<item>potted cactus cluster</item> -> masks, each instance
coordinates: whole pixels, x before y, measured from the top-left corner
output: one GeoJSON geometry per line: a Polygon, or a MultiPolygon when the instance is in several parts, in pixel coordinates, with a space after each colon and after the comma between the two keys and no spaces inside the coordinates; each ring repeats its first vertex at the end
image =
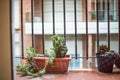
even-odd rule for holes
{"type": "Polygon", "coordinates": [[[46,49],[45,54],[39,54],[35,53],[35,52],[34,48],[30,47],[27,50],[26,48],[27,58],[25,58],[26,60],[26,64],[24,65],[18,65],[17,67],[17,71],[21,73],[22,75],[26,75],[37,76],[41,75],[45,73],[64,73],[68,71],[68,68],[69,62],[71,59],[71,55],[66,55],[66,54],[68,50],[66,45],[65,42],[64,38],[61,37],[57,35],[55,35],[51,36],[51,37],[53,45],[50,49],[49,53],[46,49]]]}
{"type": "Polygon", "coordinates": [[[103,45],[100,45],[98,49],[98,53],[96,53],[97,60],[98,70],[98,71],[106,73],[111,73],[113,70],[113,66],[115,58],[114,53],[114,51],[109,51],[107,46],[102,44],[103,45]]]}

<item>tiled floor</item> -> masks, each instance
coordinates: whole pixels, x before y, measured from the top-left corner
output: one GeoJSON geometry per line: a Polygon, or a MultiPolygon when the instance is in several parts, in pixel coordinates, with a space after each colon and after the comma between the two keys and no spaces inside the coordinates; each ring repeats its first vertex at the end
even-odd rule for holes
{"type": "Polygon", "coordinates": [[[18,73],[16,76],[16,80],[120,80],[120,71],[116,71],[112,73],[107,74],[105,73],[101,73],[97,71],[69,71],[69,72],[62,74],[45,74],[40,77],[32,78],[34,77],[29,76],[21,77],[18,73]]]}

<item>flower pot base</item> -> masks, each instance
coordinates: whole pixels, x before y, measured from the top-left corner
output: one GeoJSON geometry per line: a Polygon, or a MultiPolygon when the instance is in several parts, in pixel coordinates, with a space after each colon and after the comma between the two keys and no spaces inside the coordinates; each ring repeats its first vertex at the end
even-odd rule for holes
{"type": "MultiPolygon", "coordinates": [[[[64,73],[68,71],[69,62],[71,59],[71,55],[66,55],[66,57],[64,58],[55,58],[53,62],[54,63],[54,67],[52,67],[49,63],[46,68],[46,73],[64,73]]],[[[45,62],[48,58],[43,57],[45,58],[35,57],[32,59],[34,59],[39,68],[40,69],[44,68],[45,64],[45,62]]]]}
{"type": "Polygon", "coordinates": [[[98,70],[99,72],[108,73],[112,73],[113,69],[114,59],[115,59],[114,56],[106,56],[96,55],[97,57],[98,70]]]}

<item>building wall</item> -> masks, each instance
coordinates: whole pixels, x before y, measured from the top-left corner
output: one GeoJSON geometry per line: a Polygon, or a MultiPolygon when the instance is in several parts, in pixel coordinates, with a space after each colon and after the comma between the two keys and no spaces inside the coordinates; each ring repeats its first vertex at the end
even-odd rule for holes
{"type": "MultiPolygon", "coordinates": [[[[23,27],[24,31],[24,47],[27,48],[32,45],[32,39],[31,35],[25,34],[25,23],[27,22],[26,19],[27,15],[25,14],[28,13],[26,12],[31,13],[31,4],[30,0],[24,0],[23,3],[23,21],[24,29],[23,27]]],[[[34,35],[34,46],[37,53],[42,53],[42,36],[40,35],[34,35]]],[[[39,12],[40,13],[38,13],[33,16],[37,16],[41,17],[42,14],[41,13],[41,0],[34,0],[37,2],[34,2],[38,4],[34,6],[36,6],[36,8],[33,8],[39,12]],[[39,9],[40,11],[38,11],[39,9]],[[39,8],[39,6],[40,6],[40,7],[39,8]]],[[[31,20],[31,16],[29,16],[30,22],[31,20]]],[[[31,15],[32,14],[30,14],[30,15],[31,15]]]]}
{"type": "Polygon", "coordinates": [[[9,13],[9,1],[11,0],[0,0],[0,80],[11,80],[11,61],[10,57],[11,59],[10,54],[11,56],[10,49],[10,24],[9,19],[10,21],[9,16],[10,16],[9,13]]]}

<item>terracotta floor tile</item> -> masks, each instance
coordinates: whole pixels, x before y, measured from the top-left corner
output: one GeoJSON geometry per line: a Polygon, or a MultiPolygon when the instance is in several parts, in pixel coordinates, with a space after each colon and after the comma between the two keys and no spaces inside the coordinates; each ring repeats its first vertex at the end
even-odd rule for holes
{"type": "Polygon", "coordinates": [[[95,71],[70,71],[70,72],[62,74],[45,74],[40,77],[34,78],[30,77],[32,76],[27,76],[21,77],[21,76],[17,74],[16,76],[16,80],[120,80],[120,72],[115,72],[108,74],[102,73],[95,71]]]}

